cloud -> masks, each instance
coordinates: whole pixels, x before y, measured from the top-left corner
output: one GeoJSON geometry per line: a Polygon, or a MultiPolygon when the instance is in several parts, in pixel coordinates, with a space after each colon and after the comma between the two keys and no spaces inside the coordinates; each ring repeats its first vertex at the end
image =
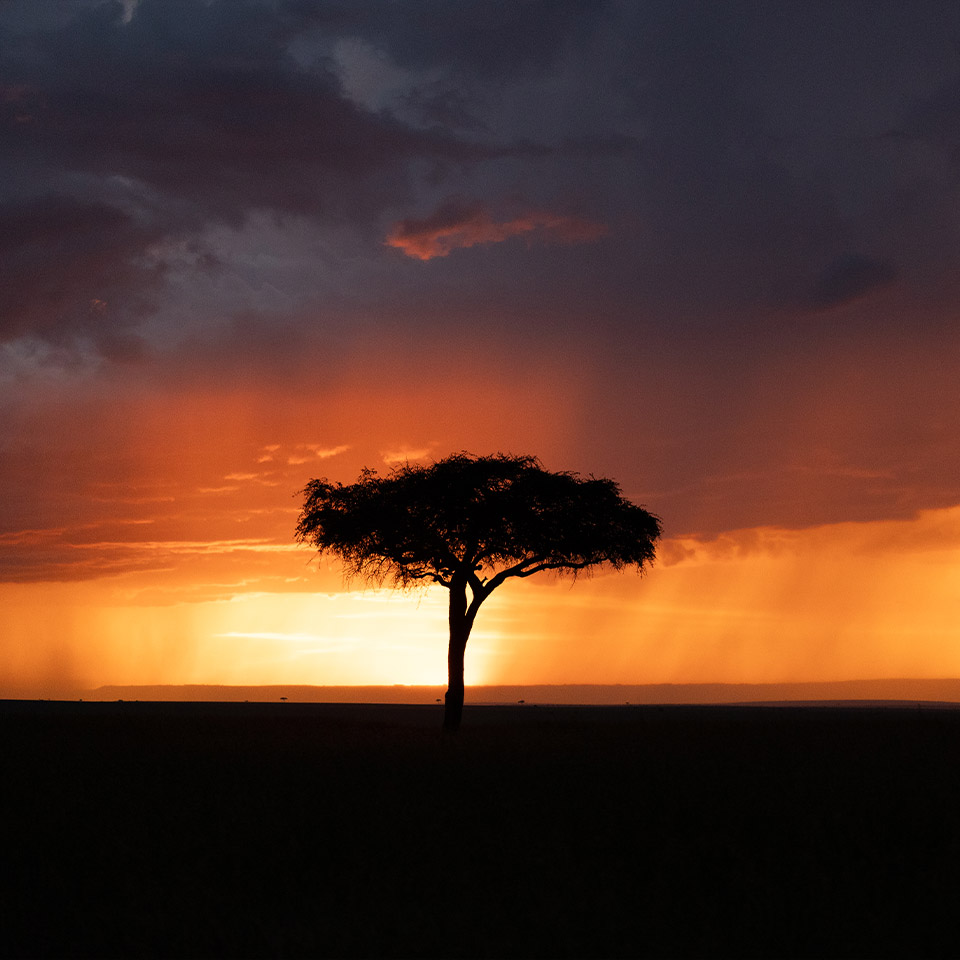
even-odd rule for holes
{"type": "Polygon", "coordinates": [[[848,253],[838,257],[828,264],[821,274],[810,296],[809,304],[816,309],[828,309],[853,302],[894,283],[897,273],[895,267],[887,261],[878,258],[848,253]]]}
{"type": "Polygon", "coordinates": [[[107,523],[69,529],[18,531],[0,538],[7,548],[0,560],[0,583],[67,582],[135,574],[157,577],[184,577],[189,570],[205,572],[208,586],[221,581],[228,571],[238,578],[276,574],[277,563],[287,572],[302,566],[302,553],[295,545],[263,538],[224,540],[190,540],[156,541],[141,533],[120,522],[111,531],[124,539],[101,540],[102,533],[111,532],[107,523]]]}
{"type": "Polygon", "coordinates": [[[316,444],[298,444],[296,448],[300,453],[291,454],[287,459],[287,465],[300,465],[316,459],[328,459],[350,450],[350,445],[340,445],[333,447],[326,447],[316,444]]]}
{"type": "Polygon", "coordinates": [[[424,260],[447,256],[455,249],[503,242],[514,237],[524,236],[531,242],[571,244],[595,242],[608,232],[607,225],[586,219],[540,210],[532,210],[498,222],[483,204],[448,199],[431,216],[421,219],[405,219],[394,224],[385,241],[387,245],[399,249],[409,257],[424,260]]]}
{"type": "MultiPolygon", "coordinates": [[[[948,36],[960,25],[960,7],[919,19],[901,2],[868,23],[849,5],[829,5],[812,18],[804,6],[490,3],[312,4],[141,0],[126,23],[115,4],[0,4],[0,340],[0,362],[11,361],[2,398],[4,527],[78,513],[92,473],[130,488],[126,446],[140,442],[118,430],[96,459],[91,446],[132,375],[165,398],[153,421],[195,425],[159,445],[157,459],[180,465],[194,431],[219,450],[226,422],[251,433],[248,445],[189,477],[189,493],[256,469],[296,489],[310,468],[286,464],[301,440],[350,438],[358,452],[323,466],[340,476],[409,438],[441,438],[436,454],[468,446],[496,450],[512,436],[546,457],[563,438],[570,466],[620,478],[667,519],[672,534],[764,523],[804,525],[851,516],[883,516],[956,501],[958,414],[950,404],[957,252],[952,154],[958,140],[956,56],[948,36]],[[141,360],[136,369],[82,369],[102,398],[79,415],[76,376],[40,428],[14,435],[8,410],[25,396],[38,403],[60,378],[71,343],[78,351],[141,360]],[[358,45],[392,67],[365,99],[351,98],[333,53],[346,41],[359,74],[358,45]],[[175,398],[200,383],[232,400],[210,415],[175,398]],[[848,302],[842,339],[826,310],[848,302]],[[588,246],[550,246],[596,239],[607,223],[612,239],[588,246]],[[69,454],[66,461],[47,434],[59,428],[69,454]],[[517,383],[528,390],[526,406],[513,403],[517,383]]],[[[266,495],[261,483],[238,483],[244,497],[266,495]]]]}
{"type": "Polygon", "coordinates": [[[351,30],[388,49],[397,62],[404,66],[427,70],[453,66],[456,71],[490,77],[515,76],[547,71],[571,43],[585,43],[591,36],[608,5],[604,0],[528,0],[519,4],[510,0],[484,0],[480,3],[451,4],[445,0],[412,0],[401,5],[352,3],[344,6],[340,16],[354,15],[351,30]]]}
{"type": "Polygon", "coordinates": [[[433,448],[433,444],[431,446],[419,448],[413,448],[403,447],[399,449],[390,451],[383,451],[382,458],[384,463],[389,464],[405,463],[411,461],[421,460],[429,456],[433,448]]]}
{"type": "Polygon", "coordinates": [[[316,444],[304,444],[302,446],[311,451],[316,458],[323,459],[334,457],[349,450],[351,446],[343,444],[332,447],[326,447],[316,444]]]}
{"type": "Polygon", "coordinates": [[[104,356],[130,360],[139,352],[132,328],[155,312],[160,292],[176,271],[196,285],[199,273],[224,266],[212,251],[197,249],[190,264],[174,264],[169,254],[213,223],[240,229],[258,210],[361,230],[380,221],[384,208],[411,200],[411,162],[464,163],[494,154],[490,147],[466,142],[439,126],[412,128],[385,111],[370,111],[350,100],[321,55],[304,66],[289,55],[289,45],[320,16],[292,5],[185,2],[174,7],[153,0],[135,5],[76,6],[70,19],[4,32],[4,83],[0,91],[0,180],[0,255],[4,264],[0,291],[0,343],[24,337],[65,346],[82,341],[104,356]],[[109,308],[87,317],[87,306],[97,300],[109,308]]]}
{"type": "Polygon", "coordinates": [[[98,201],[80,201],[65,195],[50,195],[25,201],[0,203],[0,261],[3,265],[0,287],[0,342],[27,334],[42,337],[55,344],[75,337],[87,337],[106,354],[136,353],[136,339],[127,329],[139,316],[162,279],[162,272],[138,261],[136,255],[159,237],[160,231],[112,205],[98,201]]]}

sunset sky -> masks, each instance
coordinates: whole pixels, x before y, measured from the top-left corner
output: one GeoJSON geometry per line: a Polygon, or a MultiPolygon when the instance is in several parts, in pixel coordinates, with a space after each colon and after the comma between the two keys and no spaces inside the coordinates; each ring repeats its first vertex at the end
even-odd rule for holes
{"type": "Polygon", "coordinates": [[[445,591],[413,595],[344,586],[340,571],[292,542],[302,486],[313,476],[352,482],[360,469],[465,451],[537,454],[547,467],[616,478],[626,496],[663,517],[664,541],[649,575],[603,573],[575,584],[546,578],[505,584],[483,607],[467,652],[467,683],[765,681],[960,676],[960,11],[956,2],[693,2],[689,0],[344,0],[53,2],[7,0],[0,12],[0,696],[59,696],[109,683],[442,683],[445,678],[445,591]]]}

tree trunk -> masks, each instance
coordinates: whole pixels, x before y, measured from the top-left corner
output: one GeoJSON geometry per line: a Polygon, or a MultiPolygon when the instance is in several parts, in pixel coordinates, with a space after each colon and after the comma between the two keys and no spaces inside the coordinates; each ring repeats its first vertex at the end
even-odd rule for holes
{"type": "Polygon", "coordinates": [[[454,732],[458,730],[461,723],[464,698],[464,653],[466,642],[466,637],[461,638],[456,636],[451,632],[448,654],[448,686],[445,696],[445,703],[443,727],[446,732],[454,732]]]}
{"type": "Polygon", "coordinates": [[[448,652],[448,686],[445,697],[443,728],[445,732],[455,732],[460,728],[464,699],[464,653],[472,625],[473,617],[468,615],[466,595],[466,584],[455,581],[450,586],[449,624],[450,632],[448,652]]]}

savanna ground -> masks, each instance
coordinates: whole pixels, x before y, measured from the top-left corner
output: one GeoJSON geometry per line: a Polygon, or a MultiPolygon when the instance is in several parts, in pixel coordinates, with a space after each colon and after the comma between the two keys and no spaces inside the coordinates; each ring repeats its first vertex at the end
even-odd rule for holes
{"type": "Polygon", "coordinates": [[[0,918],[0,951],[14,957],[554,956],[773,957],[956,956],[960,951],[960,711],[935,708],[645,707],[467,707],[459,736],[441,736],[439,707],[290,704],[7,703],[0,704],[3,868],[7,888],[0,918]]]}

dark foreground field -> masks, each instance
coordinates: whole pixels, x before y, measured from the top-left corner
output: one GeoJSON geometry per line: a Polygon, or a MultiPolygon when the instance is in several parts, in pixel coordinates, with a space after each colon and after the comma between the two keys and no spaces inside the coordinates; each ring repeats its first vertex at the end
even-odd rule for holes
{"type": "Polygon", "coordinates": [[[3,896],[0,948],[8,957],[383,956],[707,956],[780,957],[957,956],[960,952],[960,711],[934,708],[642,707],[468,707],[460,736],[441,737],[438,707],[292,704],[23,704],[1,703],[3,896]]]}

